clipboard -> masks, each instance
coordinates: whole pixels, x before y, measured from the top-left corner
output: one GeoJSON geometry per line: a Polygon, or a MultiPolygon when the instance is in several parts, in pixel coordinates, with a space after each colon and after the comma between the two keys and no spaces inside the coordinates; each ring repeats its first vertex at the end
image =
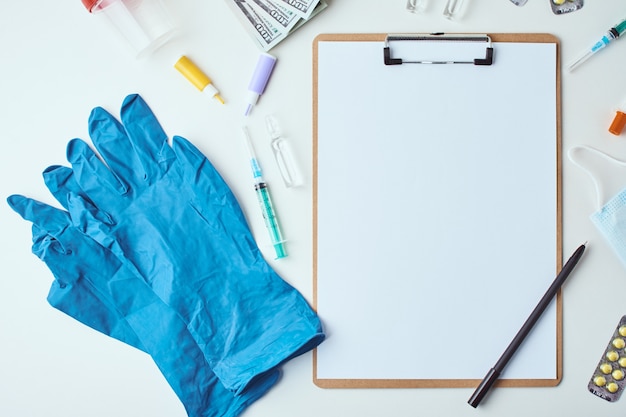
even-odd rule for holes
{"type": "MultiPolygon", "coordinates": [[[[499,357],[562,267],[560,51],[558,39],[551,34],[399,34],[320,34],[313,43],[313,303],[324,324],[327,338],[313,353],[313,381],[321,388],[414,388],[475,387],[499,357]]],[[[496,387],[557,386],[562,378],[562,297],[559,293],[507,367],[496,387]]]]}

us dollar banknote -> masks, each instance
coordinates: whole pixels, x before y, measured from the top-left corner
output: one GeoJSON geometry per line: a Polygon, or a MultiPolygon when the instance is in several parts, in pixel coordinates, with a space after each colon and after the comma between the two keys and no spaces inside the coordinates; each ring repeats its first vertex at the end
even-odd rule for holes
{"type": "Polygon", "coordinates": [[[306,19],[310,17],[319,1],[320,0],[275,0],[285,6],[290,8],[296,12],[301,18],[306,19]]]}
{"type": "Polygon", "coordinates": [[[296,24],[301,17],[293,10],[282,5],[274,0],[252,0],[254,6],[270,18],[272,22],[279,26],[284,31],[289,32],[296,24]]]}
{"type": "Polygon", "coordinates": [[[269,50],[327,7],[326,0],[307,0],[298,2],[291,0],[225,0],[244,28],[256,41],[265,52],[269,50]],[[312,7],[304,13],[301,8],[312,7]],[[307,18],[303,18],[306,14],[307,18]]]}
{"type": "Polygon", "coordinates": [[[259,43],[264,50],[269,50],[283,39],[289,32],[282,29],[259,11],[253,7],[252,3],[245,0],[227,0],[234,5],[236,11],[239,15],[239,19],[243,21],[244,27],[259,43]]]}

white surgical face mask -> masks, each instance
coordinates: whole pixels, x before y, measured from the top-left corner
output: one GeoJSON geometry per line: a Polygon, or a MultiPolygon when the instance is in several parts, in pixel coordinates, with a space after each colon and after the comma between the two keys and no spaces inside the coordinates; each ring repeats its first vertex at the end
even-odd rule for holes
{"type": "Polygon", "coordinates": [[[578,146],[570,149],[568,153],[569,159],[575,164],[580,167],[590,175],[595,186],[597,198],[596,206],[597,210],[589,217],[603,235],[614,250],[622,262],[626,267],[626,162],[615,159],[593,148],[582,146],[578,146]]]}

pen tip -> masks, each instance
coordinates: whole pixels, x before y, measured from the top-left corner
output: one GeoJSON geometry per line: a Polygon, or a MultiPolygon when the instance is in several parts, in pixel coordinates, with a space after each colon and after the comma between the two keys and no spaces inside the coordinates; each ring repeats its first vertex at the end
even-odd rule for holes
{"type": "Polygon", "coordinates": [[[252,108],[252,105],[248,105],[247,107],[244,115],[247,116],[248,116],[252,108]]]}
{"type": "Polygon", "coordinates": [[[225,104],[225,102],[223,98],[218,94],[215,94],[214,98],[218,100],[221,104],[225,104]]]}

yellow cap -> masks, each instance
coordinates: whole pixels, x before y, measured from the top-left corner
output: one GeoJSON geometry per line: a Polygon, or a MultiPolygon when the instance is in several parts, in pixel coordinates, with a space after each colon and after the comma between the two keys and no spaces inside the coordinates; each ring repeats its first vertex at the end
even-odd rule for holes
{"type": "MultiPolygon", "coordinates": [[[[175,64],[174,67],[189,81],[200,91],[204,91],[206,87],[211,84],[210,78],[197,67],[190,59],[183,55],[175,64]]],[[[218,90],[211,86],[210,91],[213,97],[220,101],[223,105],[224,101],[219,94],[218,90]]]]}
{"type": "Polygon", "coordinates": [[[189,81],[199,90],[202,91],[207,85],[211,83],[210,78],[199,69],[190,59],[185,56],[183,56],[175,63],[174,67],[189,81]]]}

